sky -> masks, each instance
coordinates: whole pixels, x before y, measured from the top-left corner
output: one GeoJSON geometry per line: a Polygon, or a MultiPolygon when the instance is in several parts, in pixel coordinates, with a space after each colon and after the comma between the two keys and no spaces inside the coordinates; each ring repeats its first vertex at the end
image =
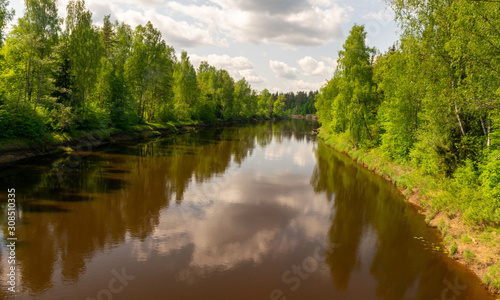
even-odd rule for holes
{"type": "MultiPolygon", "coordinates": [[[[111,20],[122,21],[134,27],[140,24],[145,25],[149,19],[160,31],[167,44],[174,47],[178,56],[185,49],[196,69],[202,61],[207,61],[210,65],[227,70],[235,80],[245,78],[253,88],[259,91],[266,88],[272,92],[281,92],[318,90],[333,76],[339,51],[354,24],[363,24],[367,33],[367,45],[376,47],[383,54],[398,38],[398,29],[394,22],[394,13],[383,0],[359,0],[353,1],[333,0],[133,0],[87,0],[86,5],[93,15],[93,21],[101,26],[104,15],[111,14],[111,20]]],[[[11,0],[10,7],[15,9],[17,18],[23,15],[23,1],[11,0]]],[[[68,0],[58,0],[59,16],[65,17],[68,0]]]]}

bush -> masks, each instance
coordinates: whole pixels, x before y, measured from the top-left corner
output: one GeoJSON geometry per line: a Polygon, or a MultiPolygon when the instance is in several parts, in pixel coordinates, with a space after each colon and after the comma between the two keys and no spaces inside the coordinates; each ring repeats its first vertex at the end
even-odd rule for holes
{"type": "Polygon", "coordinates": [[[423,140],[415,143],[414,148],[410,152],[410,158],[412,166],[419,171],[422,175],[431,175],[435,176],[441,173],[440,166],[439,158],[432,144],[428,141],[423,140]]]}
{"type": "Polygon", "coordinates": [[[472,262],[476,257],[475,253],[469,250],[465,250],[464,255],[465,253],[465,258],[466,262],[472,262]]]}
{"type": "MultiPolygon", "coordinates": [[[[481,185],[481,189],[484,195],[483,202],[483,206],[487,207],[490,219],[496,223],[500,223],[500,158],[496,158],[498,159],[491,160],[486,164],[482,167],[482,173],[479,178],[481,185]]],[[[496,157],[496,155],[500,155],[500,152],[497,151],[493,157],[496,157]]]]}
{"type": "Polygon", "coordinates": [[[72,132],[76,127],[75,116],[72,112],[70,107],[65,106],[60,103],[55,103],[51,108],[46,114],[46,118],[45,122],[46,126],[50,131],[61,132],[72,132]]]}
{"type": "Polygon", "coordinates": [[[497,289],[500,289],[500,265],[496,265],[490,267],[487,272],[484,276],[484,283],[497,289]]]}
{"type": "Polygon", "coordinates": [[[44,123],[41,116],[37,113],[33,114],[31,109],[19,109],[16,113],[10,112],[9,113],[5,107],[0,107],[0,138],[16,137],[35,138],[44,135],[44,123]]]}
{"type": "Polygon", "coordinates": [[[450,256],[454,255],[457,251],[457,245],[455,241],[454,241],[452,245],[450,246],[449,253],[450,256]]]}
{"type": "Polygon", "coordinates": [[[107,113],[96,106],[88,106],[85,111],[78,114],[82,117],[78,120],[78,125],[77,129],[82,130],[91,130],[108,128],[111,122],[107,113]]]}

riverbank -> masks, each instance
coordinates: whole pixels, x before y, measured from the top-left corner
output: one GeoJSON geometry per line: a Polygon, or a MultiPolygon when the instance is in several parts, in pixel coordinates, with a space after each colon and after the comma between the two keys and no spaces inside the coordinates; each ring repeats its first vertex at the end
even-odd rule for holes
{"type": "Polygon", "coordinates": [[[336,150],[349,156],[359,164],[381,176],[395,185],[410,203],[417,206],[420,212],[426,216],[426,222],[431,226],[440,230],[443,238],[443,243],[451,257],[470,269],[480,278],[490,292],[500,295],[500,229],[491,225],[466,223],[457,208],[448,207],[442,203],[436,206],[436,201],[442,201],[443,188],[451,183],[449,178],[435,178],[431,176],[421,174],[408,166],[384,159],[377,149],[365,150],[353,148],[342,136],[331,136],[324,131],[320,130],[319,137],[328,145],[336,150]]]}
{"type": "Polygon", "coordinates": [[[199,128],[260,121],[256,119],[250,119],[239,121],[219,121],[210,123],[160,124],[154,124],[150,123],[142,125],[137,125],[125,131],[114,128],[103,129],[88,131],[79,131],[72,134],[62,133],[49,133],[36,139],[18,138],[0,139],[0,164],[5,164],[10,163],[24,159],[44,155],[62,153],[70,151],[78,151],[82,150],[87,151],[91,148],[117,142],[126,141],[140,140],[167,135],[184,133],[195,130],[199,128]]]}

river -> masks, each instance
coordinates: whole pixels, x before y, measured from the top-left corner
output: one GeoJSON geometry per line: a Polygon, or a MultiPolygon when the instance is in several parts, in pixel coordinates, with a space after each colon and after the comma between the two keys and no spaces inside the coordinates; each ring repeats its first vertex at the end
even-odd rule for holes
{"type": "Polygon", "coordinates": [[[0,262],[1,282],[0,299],[217,299],[381,299],[385,300],[492,299],[475,275],[448,257],[436,230],[428,227],[416,208],[407,203],[395,188],[376,175],[356,165],[352,160],[328,147],[310,133],[319,124],[305,120],[289,120],[212,128],[144,142],[126,142],[96,148],[83,146],[72,154],[38,157],[2,167],[0,174],[2,240],[0,262]],[[9,264],[7,212],[7,189],[15,189],[16,207],[15,242],[15,264],[9,264]],[[15,293],[9,291],[9,271],[15,265],[15,293]]]}

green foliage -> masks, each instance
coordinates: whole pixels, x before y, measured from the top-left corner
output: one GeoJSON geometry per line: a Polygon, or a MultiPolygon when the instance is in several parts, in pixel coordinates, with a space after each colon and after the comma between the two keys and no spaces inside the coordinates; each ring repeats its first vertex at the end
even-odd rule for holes
{"type": "Polygon", "coordinates": [[[489,267],[487,272],[484,276],[483,281],[488,285],[493,287],[497,289],[500,289],[500,265],[496,263],[496,265],[489,267]]]}
{"type": "Polygon", "coordinates": [[[382,102],[378,112],[378,118],[380,122],[382,132],[381,141],[381,149],[387,158],[394,159],[406,160],[415,143],[420,122],[420,107],[421,87],[415,84],[418,72],[418,65],[416,61],[410,59],[401,51],[391,50],[378,59],[374,67],[374,78],[378,85],[378,89],[383,95],[382,102]]]}
{"type": "Polygon", "coordinates": [[[278,99],[279,95],[284,95],[284,111],[288,111],[292,115],[300,115],[305,116],[309,114],[316,114],[316,109],[315,105],[316,101],[316,96],[318,95],[318,91],[309,91],[309,93],[302,91],[296,92],[298,93],[291,92],[283,94],[279,94],[277,93],[273,95],[274,99],[278,99]]]}
{"type": "Polygon", "coordinates": [[[465,258],[467,262],[472,262],[476,257],[475,253],[467,249],[464,252],[465,258]]]}
{"type": "Polygon", "coordinates": [[[284,113],[283,108],[285,104],[284,102],[285,98],[284,95],[280,95],[276,100],[273,104],[273,115],[279,117],[283,116],[284,113]]]}
{"type": "Polygon", "coordinates": [[[77,124],[77,129],[85,131],[86,130],[104,129],[109,127],[110,123],[109,115],[94,104],[91,104],[91,106],[87,107],[85,114],[82,114],[82,117],[78,119],[77,124]]]}
{"type": "Polygon", "coordinates": [[[114,130],[137,130],[148,123],[161,124],[195,124],[199,122],[215,122],[221,120],[241,120],[290,115],[292,111],[302,114],[315,113],[314,99],[317,92],[303,92],[272,95],[267,89],[258,94],[245,78],[235,81],[226,70],[218,69],[202,61],[197,72],[190,61],[187,52],[183,51],[178,59],[173,48],[167,45],[160,32],[151,22],[132,28],[124,23],[112,23],[110,15],[105,15],[101,27],[93,23],[92,14],[83,0],[70,0],[66,8],[66,16],[64,20],[58,16],[56,0],[26,0],[24,12],[5,39],[2,30],[13,15],[6,0],[0,0],[0,138],[13,138],[18,137],[35,138],[50,132],[55,140],[67,140],[85,131],[110,133],[114,130]]]}
{"type": "Polygon", "coordinates": [[[14,12],[13,10],[9,10],[7,7],[9,3],[9,1],[5,0],[0,0],[0,45],[2,44],[4,36],[3,35],[3,30],[6,26],[7,22],[12,19],[14,12]]]}
{"type": "Polygon", "coordinates": [[[498,2],[478,1],[456,1],[450,2],[389,0],[401,28],[401,39],[385,53],[374,57],[374,50],[364,44],[365,33],[362,26],[354,25],[339,54],[338,67],[332,78],[315,99],[318,119],[327,133],[341,136],[354,148],[376,148],[385,160],[412,166],[415,174],[403,179],[382,168],[394,180],[428,193],[431,198],[427,203],[433,211],[442,210],[451,217],[460,216],[468,223],[498,225],[500,221],[500,74],[497,67],[500,63],[498,52],[500,41],[499,20],[500,6],[498,2]],[[425,180],[440,188],[433,190],[408,182],[409,178],[420,178],[416,181],[423,185],[425,180]]]}
{"type": "Polygon", "coordinates": [[[270,118],[272,115],[272,107],[274,103],[273,97],[269,92],[267,89],[263,89],[259,95],[258,100],[258,114],[262,117],[266,118],[270,118]]]}
{"type": "Polygon", "coordinates": [[[451,256],[454,255],[457,251],[458,250],[456,242],[454,241],[450,247],[449,251],[449,255],[451,256]]]}
{"type": "Polygon", "coordinates": [[[465,234],[464,233],[461,237],[462,242],[466,243],[468,244],[472,242],[472,240],[469,235],[465,234]]]}
{"type": "Polygon", "coordinates": [[[95,25],[92,24],[92,14],[85,6],[84,0],[71,0],[67,6],[67,12],[65,38],[69,52],[70,58],[72,84],[71,82],[73,102],[84,114],[89,101],[89,97],[96,82],[101,60],[104,50],[99,33],[95,25]]]}
{"type": "Polygon", "coordinates": [[[37,114],[33,114],[31,110],[20,109],[15,113],[13,114],[7,111],[4,106],[0,106],[0,138],[13,137],[38,138],[44,134],[44,123],[41,117],[37,114]]]}
{"type": "Polygon", "coordinates": [[[324,107],[327,115],[321,113],[318,120],[322,121],[329,120],[329,124],[324,124],[331,131],[337,133],[348,133],[350,140],[356,148],[360,142],[367,145],[366,140],[373,143],[373,128],[375,124],[375,115],[374,113],[377,109],[377,100],[374,96],[375,86],[372,78],[373,74],[372,67],[372,56],[375,50],[366,46],[365,41],[366,37],[366,33],[363,26],[354,25],[350,32],[350,34],[343,46],[343,50],[339,52],[338,66],[333,78],[323,90],[331,96],[330,100],[324,99],[320,96],[316,107],[319,111],[324,107]]]}
{"type": "Polygon", "coordinates": [[[60,103],[55,103],[49,108],[47,108],[46,117],[44,121],[46,127],[49,131],[60,132],[73,132],[76,128],[76,120],[75,115],[71,112],[71,108],[64,105],[60,103]]]}
{"type": "MultiPolygon", "coordinates": [[[[484,196],[484,202],[486,202],[481,205],[489,212],[489,219],[496,223],[500,223],[500,160],[497,158],[489,162],[482,166],[482,172],[478,180],[481,182],[481,190],[484,196]]],[[[500,156],[500,151],[495,151],[496,157],[500,156]]]]}
{"type": "Polygon", "coordinates": [[[196,72],[190,61],[186,51],[183,51],[181,55],[181,61],[176,63],[173,75],[173,79],[175,83],[174,92],[174,97],[176,104],[176,113],[178,120],[198,119],[199,115],[199,110],[196,109],[195,104],[197,100],[198,90],[196,72]]]}

